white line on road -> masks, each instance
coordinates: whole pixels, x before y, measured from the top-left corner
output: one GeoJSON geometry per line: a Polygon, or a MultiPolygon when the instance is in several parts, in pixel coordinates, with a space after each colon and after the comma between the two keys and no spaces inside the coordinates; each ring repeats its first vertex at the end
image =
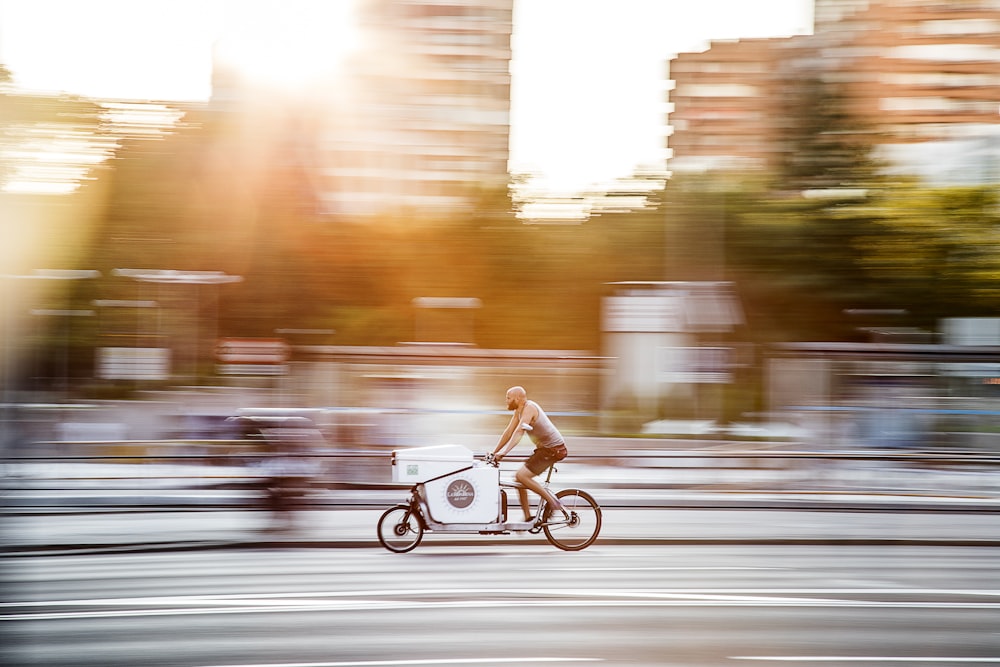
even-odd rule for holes
{"type": "Polygon", "coordinates": [[[660,571],[772,571],[789,569],[782,567],[769,567],[763,566],[759,567],[745,566],[660,566],[658,567],[565,567],[543,568],[529,568],[533,571],[587,572],[631,572],[660,571]]]}
{"type": "Polygon", "coordinates": [[[923,657],[901,656],[729,656],[734,660],[773,661],[794,662],[901,662],[912,663],[916,662],[925,663],[975,663],[1000,664],[1000,657],[923,657]]]}
{"type": "Polygon", "coordinates": [[[506,658],[467,658],[419,660],[391,660],[336,662],[284,663],[213,665],[203,667],[401,667],[427,665],[459,665],[504,664],[546,663],[569,662],[593,662],[604,661],[598,658],[552,657],[510,657],[506,658]]]}
{"type": "Polygon", "coordinates": [[[431,601],[427,600],[238,600],[224,606],[194,608],[179,606],[169,606],[134,609],[116,609],[22,613],[17,612],[0,615],[0,621],[37,621],[100,618],[127,618],[180,616],[351,611],[385,611],[434,608],[439,609],[565,608],[686,607],[763,607],[816,608],[832,607],[849,608],[945,609],[962,609],[973,610],[1000,609],[1000,603],[971,603],[944,602],[845,600],[809,598],[722,596],[687,596],[674,599],[654,598],[597,599],[584,597],[576,599],[551,598],[468,599],[431,601]]]}
{"type": "Polygon", "coordinates": [[[504,589],[485,588],[457,589],[402,589],[182,596],[171,596],[11,602],[0,603],[0,621],[39,621],[96,618],[125,618],[235,614],[397,610],[420,608],[457,609],[523,607],[549,608],[596,607],[811,607],[938,609],[1000,609],[1000,602],[990,599],[1000,597],[999,590],[935,589],[922,588],[710,589],[610,588],[568,590],[550,588],[504,589]],[[942,596],[964,597],[975,596],[979,601],[941,601],[942,596]],[[893,600],[897,596],[925,598],[921,600],[893,600]]]}
{"type": "MultiPolygon", "coordinates": [[[[586,589],[530,588],[443,588],[313,591],[172,596],[158,596],[64,600],[43,600],[0,603],[0,609],[11,608],[73,606],[129,606],[230,605],[305,604],[320,598],[361,600],[371,598],[395,598],[418,597],[424,600],[429,597],[489,597],[544,596],[568,598],[607,598],[611,597],[697,600],[754,601],[865,602],[861,600],[819,598],[814,596],[969,596],[985,598],[1000,598],[1000,589],[975,590],[970,589],[900,588],[877,588],[590,588],[586,589]]],[[[920,601],[910,601],[904,604],[920,604],[920,601]]]]}

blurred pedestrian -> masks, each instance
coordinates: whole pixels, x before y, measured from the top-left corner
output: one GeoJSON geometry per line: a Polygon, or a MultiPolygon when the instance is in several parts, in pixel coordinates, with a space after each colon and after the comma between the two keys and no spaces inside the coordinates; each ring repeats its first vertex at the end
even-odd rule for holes
{"type": "Polygon", "coordinates": [[[254,443],[256,467],[260,474],[259,483],[265,505],[271,513],[270,530],[286,530],[294,527],[295,511],[298,502],[305,496],[310,484],[312,472],[305,457],[315,443],[315,428],[311,421],[301,418],[277,417],[244,417],[233,418],[241,432],[241,439],[254,443]]]}

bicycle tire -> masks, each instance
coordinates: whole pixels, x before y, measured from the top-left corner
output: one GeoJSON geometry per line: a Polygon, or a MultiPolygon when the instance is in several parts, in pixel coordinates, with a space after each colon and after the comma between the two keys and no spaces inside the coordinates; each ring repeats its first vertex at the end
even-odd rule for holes
{"type": "Polygon", "coordinates": [[[380,517],[377,524],[377,535],[379,543],[388,550],[397,553],[404,553],[410,551],[420,544],[424,531],[422,523],[413,513],[410,506],[401,504],[387,509],[380,517]]]}
{"type": "Polygon", "coordinates": [[[565,509],[571,513],[572,520],[569,524],[559,521],[559,511],[552,511],[552,518],[557,521],[543,524],[543,530],[549,542],[560,549],[567,551],[579,551],[593,544],[600,532],[602,524],[602,511],[596,500],[587,492],[577,489],[564,489],[555,494],[565,509]]]}

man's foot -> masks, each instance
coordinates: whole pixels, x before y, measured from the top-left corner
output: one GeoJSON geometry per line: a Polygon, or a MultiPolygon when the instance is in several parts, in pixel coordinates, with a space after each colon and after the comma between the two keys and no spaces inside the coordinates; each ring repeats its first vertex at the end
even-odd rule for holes
{"type": "Polygon", "coordinates": [[[505,525],[507,530],[518,534],[522,534],[525,532],[530,530],[535,527],[534,522],[529,520],[522,523],[516,522],[509,522],[505,525]]]}
{"type": "Polygon", "coordinates": [[[561,513],[563,520],[567,521],[567,522],[571,520],[571,515],[561,504],[555,507],[547,506],[544,518],[545,521],[549,521],[552,517],[552,515],[557,513],[561,513]]]}
{"type": "Polygon", "coordinates": [[[554,507],[551,505],[546,505],[545,509],[542,516],[542,522],[548,522],[552,517],[557,512],[562,514],[562,518],[566,521],[571,521],[571,514],[560,505],[554,507]]]}

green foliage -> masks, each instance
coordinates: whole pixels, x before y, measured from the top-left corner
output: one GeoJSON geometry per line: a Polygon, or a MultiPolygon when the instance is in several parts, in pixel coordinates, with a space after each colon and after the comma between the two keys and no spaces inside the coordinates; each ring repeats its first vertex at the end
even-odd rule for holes
{"type": "Polygon", "coordinates": [[[904,303],[925,320],[946,316],[995,314],[997,299],[1000,294],[1000,205],[995,188],[981,186],[969,187],[927,188],[915,183],[903,182],[875,193],[871,205],[879,225],[872,235],[858,239],[862,263],[874,282],[892,300],[904,303]]]}
{"type": "Polygon", "coordinates": [[[263,136],[232,118],[190,117],[188,125],[163,142],[133,141],[91,191],[105,194],[103,213],[89,240],[87,265],[105,271],[101,295],[133,299],[140,287],[110,274],[118,267],[226,271],[244,280],[198,302],[204,322],[218,311],[219,335],[270,336],[278,328],[335,329],[335,342],[346,345],[388,345],[415,339],[416,297],[476,297],[483,306],[474,313],[475,343],[485,348],[600,349],[600,305],[611,281],[728,280],[736,283],[747,315],[750,340],[847,339],[858,335],[844,309],[886,307],[909,309],[916,323],[927,325],[942,316],[991,312],[1000,287],[998,207],[995,193],[985,188],[934,189],[909,181],[882,181],[857,144],[841,146],[841,137],[816,124],[795,135],[805,148],[786,168],[787,185],[820,187],[822,196],[811,197],[756,177],[677,176],[646,210],[599,215],[580,225],[525,225],[516,218],[506,188],[480,191],[472,211],[451,217],[428,218],[412,211],[374,219],[331,218],[318,215],[314,177],[295,140],[295,122],[275,122],[263,136]]]}
{"type": "Polygon", "coordinates": [[[1000,288],[1000,205],[995,189],[981,186],[937,188],[906,179],[893,182],[883,179],[869,182],[867,188],[830,190],[814,198],[751,187],[744,183],[685,183],[675,198],[669,221],[697,237],[682,245],[692,254],[675,262],[685,276],[699,263],[723,267],[708,273],[736,281],[748,316],[750,335],[761,342],[798,339],[853,340],[860,335],[846,309],[897,309],[910,313],[894,324],[918,326],[933,330],[941,317],[995,314],[1000,288]],[[699,245],[699,234],[716,243],[699,245]]]}

